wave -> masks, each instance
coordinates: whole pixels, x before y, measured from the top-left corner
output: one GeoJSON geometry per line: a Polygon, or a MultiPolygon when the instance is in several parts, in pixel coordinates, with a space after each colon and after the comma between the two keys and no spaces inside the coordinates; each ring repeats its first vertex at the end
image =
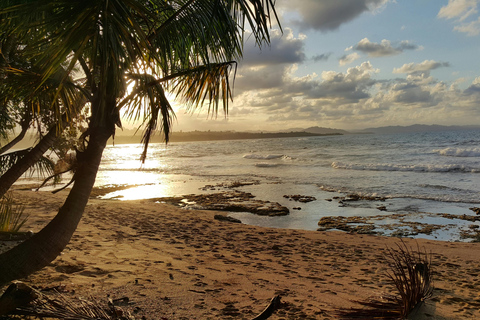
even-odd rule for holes
{"type": "Polygon", "coordinates": [[[450,147],[443,149],[439,149],[433,150],[433,152],[443,156],[460,157],[480,157],[480,148],[457,148],[450,147]]]}
{"type": "Polygon", "coordinates": [[[476,168],[472,168],[462,165],[455,164],[447,165],[410,165],[388,164],[346,164],[339,162],[334,162],[330,165],[335,169],[357,170],[374,171],[394,171],[417,172],[451,172],[474,173],[480,173],[480,169],[476,168]]]}
{"type": "Polygon", "coordinates": [[[269,155],[251,154],[247,154],[243,156],[243,158],[250,159],[254,159],[259,160],[259,159],[263,160],[267,160],[283,158],[285,156],[283,155],[269,155]]]}

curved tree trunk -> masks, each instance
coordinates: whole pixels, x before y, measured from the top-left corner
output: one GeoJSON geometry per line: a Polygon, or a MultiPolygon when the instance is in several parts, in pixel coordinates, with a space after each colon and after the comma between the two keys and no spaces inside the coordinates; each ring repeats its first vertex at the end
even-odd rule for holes
{"type": "Polygon", "coordinates": [[[26,133],[30,127],[31,117],[30,113],[27,111],[24,116],[20,122],[21,128],[21,132],[11,141],[4,146],[0,148],[0,155],[4,153],[14,146],[24,138],[26,133]]]}
{"type": "Polygon", "coordinates": [[[86,151],[77,155],[78,161],[78,168],[75,175],[76,179],[74,184],[65,202],[54,219],[45,227],[39,232],[24,242],[8,251],[0,255],[0,287],[15,279],[23,278],[34,272],[39,270],[46,266],[60,254],[69,242],[82,216],[95,180],[103,152],[106,146],[107,140],[111,135],[111,131],[104,128],[96,128],[91,131],[89,142],[86,151]]]}
{"type": "Polygon", "coordinates": [[[7,143],[7,144],[0,148],[0,154],[2,154],[6,152],[23,139],[28,129],[28,128],[23,129],[22,127],[22,131],[11,141],[7,143]]]}
{"type": "Polygon", "coordinates": [[[58,129],[54,126],[39,142],[36,146],[32,148],[30,152],[27,154],[6,172],[0,177],[0,197],[2,197],[17,180],[32,166],[40,159],[43,155],[55,142],[58,136],[58,129]]]}

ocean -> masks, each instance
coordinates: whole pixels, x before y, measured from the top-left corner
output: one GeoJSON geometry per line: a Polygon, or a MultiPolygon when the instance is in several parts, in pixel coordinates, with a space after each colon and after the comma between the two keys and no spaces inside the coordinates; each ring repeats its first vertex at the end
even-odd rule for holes
{"type": "Polygon", "coordinates": [[[280,228],[291,228],[316,230],[320,219],[326,217],[342,217],[354,219],[349,221],[350,225],[369,224],[374,226],[369,229],[379,234],[405,236],[452,241],[470,241],[478,236],[479,218],[470,208],[480,207],[480,131],[461,131],[397,134],[371,134],[220,141],[180,142],[165,144],[150,144],[147,161],[142,165],[139,160],[142,149],[141,145],[127,144],[110,146],[106,148],[95,186],[128,185],[134,187],[109,193],[103,197],[123,200],[168,197],[221,191],[221,185],[237,182],[243,182],[239,190],[251,193],[259,200],[277,202],[290,209],[290,215],[278,217],[261,216],[243,212],[233,212],[228,214],[248,224],[280,228]],[[300,195],[314,197],[315,201],[301,204],[283,196],[300,195]]]}

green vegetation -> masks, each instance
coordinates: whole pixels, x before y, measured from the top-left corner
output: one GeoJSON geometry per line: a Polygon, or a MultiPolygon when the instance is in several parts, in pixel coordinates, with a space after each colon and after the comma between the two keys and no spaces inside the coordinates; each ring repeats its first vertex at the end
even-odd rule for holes
{"type": "Polygon", "coordinates": [[[7,192],[0,200],[0,232],[18,232],[27,220],[29,217],[24,215],[24,206],[15,204],[15,202],[11,194],[7,192]]]}

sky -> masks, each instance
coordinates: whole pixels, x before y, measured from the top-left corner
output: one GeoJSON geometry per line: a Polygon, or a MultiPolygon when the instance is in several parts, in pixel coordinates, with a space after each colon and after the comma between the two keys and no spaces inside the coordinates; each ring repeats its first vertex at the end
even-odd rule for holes
{"type": "Polygon", "coordinates": [[[272,26],[270,47],[257,48],[250,39],[245,46],[244,59],[239,63],[234,84],[234,98],[227,117],[221,111],[215,118],[202,111],[188,112],[179,104],[174,102],[177,118],[173,131],[211,130],[216,131],[270,131],[317,126],[350,130],[396,125],[428,124],[449,125],[480,125],[480,0],[277,0],[276,5],[283,33],[276,25],[272,26]]]}

